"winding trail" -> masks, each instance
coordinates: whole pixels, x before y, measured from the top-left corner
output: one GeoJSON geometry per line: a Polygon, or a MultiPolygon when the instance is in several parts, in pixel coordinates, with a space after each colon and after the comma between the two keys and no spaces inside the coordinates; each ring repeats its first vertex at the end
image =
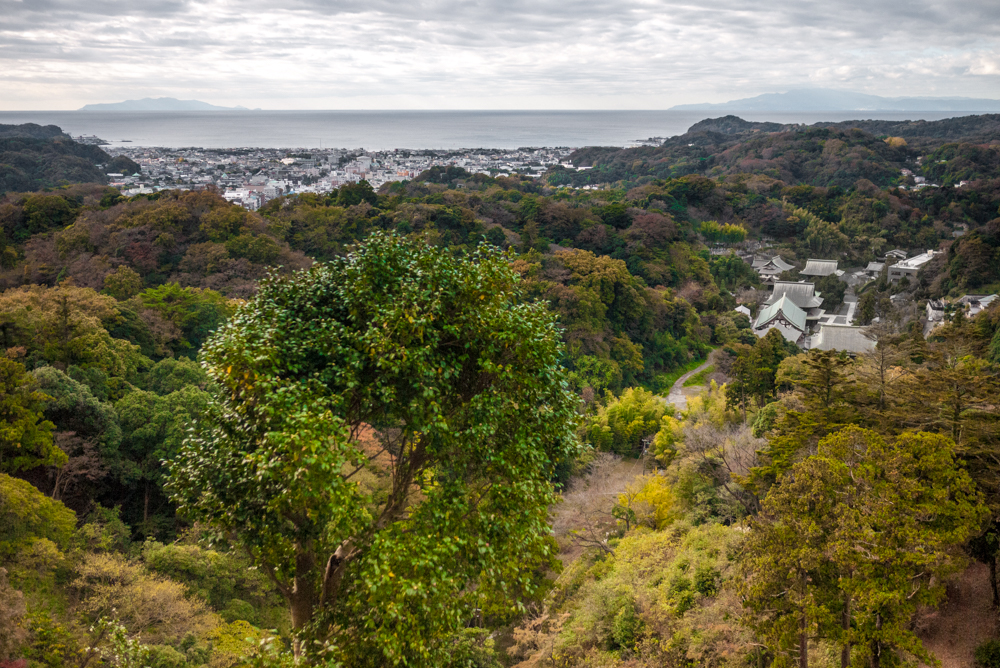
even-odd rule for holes
{"type": "Polygon", "coordinates": [[[687,397],[684,393],[684,384],[690,377],[699,373],[711,365],[711,361],[707,358],[705,362],[696,368],[680,377],[672,386],[666,399],[666,404],[671,404],[679,410],[685,410],[687,406],[687,397]]]}

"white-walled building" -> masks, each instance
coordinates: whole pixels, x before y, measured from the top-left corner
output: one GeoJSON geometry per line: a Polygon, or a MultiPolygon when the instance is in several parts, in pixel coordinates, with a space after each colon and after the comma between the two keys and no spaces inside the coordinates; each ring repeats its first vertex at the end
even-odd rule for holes
{"type": "Polygon", "coordinates": [[[924,253],[898,262],[890,266],[888,272],[889,281],[894,283],[899,281],[906,277],[912,281],[916,276],[919,270],[939,253],[938,251],[929,250],[924,253]]]}

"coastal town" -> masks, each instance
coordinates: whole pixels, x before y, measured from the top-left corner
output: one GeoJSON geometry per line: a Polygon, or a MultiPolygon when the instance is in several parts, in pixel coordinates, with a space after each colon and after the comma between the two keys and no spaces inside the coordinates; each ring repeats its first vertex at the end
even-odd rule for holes
{"type": "Polygon", "coordinates": [[[104,146],[108,153],[128,157],[141,167],[141,173],[110,173],[111,184],[122,189],[126,195],[154,192],[161,189],[194,189],[216,186],[227,200],[254,211],[271,199],[294,193],[329,192],[345,184],[365,180],[377,189],[385,183],[412,179],[423,171],[436,166],[458,166],[473,174],[480,173],[496,176],[519,174],[533,177],[541,175],[553,165],[563,164],[567,167],[572,148],[521,148],[514,150],[486,149],[365,151],[361,149],[301,149],[233,148],[229,149],[128,147],[104,146]]]}
{"type": "MultiPolygon", "coordinates": [[[[126,196],[163,190],[217,188],[226,200],[254,211],[273,199],[289,194],[330,192],[343,185],[366,180],[376,189],[389,182],[410,180],[431,167],[459,166],[471,174],[540,176],[554,165],[579,170],[568,161],[573,149],[567,147],[492,149],[366,151],[362,149],[248,148],[211,149],[201,148],[113,147],[95,137],[79,137],[89,143],[100,142],[110,154],[128,157],[142,168],[134,174],[110,174],[113,182],[126,196]]],[[[779,255],[767,254],[758,241],[753,252],[746,243],[713,247],[712,254],[736,253],[758,273],[768,295],[752,312],[745,305],[736,309],[747,316],[758,338],[776,327],[784,338],[804,349],[835,349],[858,353],[873,349],[874,341],[867,337],[857,313],[859,295],[881,275],[892,285],[915,280],[918,270],[940,252],[932,250],[908,258],[905,250],[895,249],[865,267],[841,269],[835,259],[809,259],[800,270],[779,255]],[[824,298],[814,281],[832,275],[848,285],[845,301],[832,311],[824,310],[824,298]]],[[[959,311],[974,314],[996,299],[996,295],[967,295],[953,303],[940,300],[928,303],[922,318],[926,334],[959,311]]],[[[892,296],[897,308],[908,301],[905,290],[892,296]]],[[[929,186],[921,179],[916,188],[929,186]]]]}

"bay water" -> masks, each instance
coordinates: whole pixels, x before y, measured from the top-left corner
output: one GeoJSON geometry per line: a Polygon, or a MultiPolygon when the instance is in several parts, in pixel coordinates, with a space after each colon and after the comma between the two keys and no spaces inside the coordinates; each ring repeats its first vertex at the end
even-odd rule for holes
{"type": "Polygon", "coordinates": [[[369,111],[252,111],[152,112],[10,111],[0,111],[0,124],[32,123],[57,125],[73,136],[95,135],[110,142],[111,146],[131,146],[227,148],[248,147],[275,148],[362,148],[367,150],[484,148],[626,146],[638,140],[683,134],[691,125],[703,119],[732,113],[746,120],[812,124],[818,122],[877,118],[887,120],[933,120],[964,115],[958,112],[798,112],[640,111],[415,111],[377,110],[369,111]]]}

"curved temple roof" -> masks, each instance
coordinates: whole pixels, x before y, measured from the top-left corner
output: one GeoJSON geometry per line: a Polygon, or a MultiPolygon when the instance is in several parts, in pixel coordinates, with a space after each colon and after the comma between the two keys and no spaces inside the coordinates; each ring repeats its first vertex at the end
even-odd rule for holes
{"type": "Polygon", "coordinates": [[[865,336],[863,328],[854,326],[831,324],[826,323],[820,326],[820,331],[814,338],[811,348],[822,350],[835,350],[859,353],[871,351],[875,348],[875,341],[865,336]]]}
{"type": "Polygon", "coordinates": [[[754,324],[754,329],[759,329],[765,326],[780,315],[801,331],[805,331],[807,318],[805,311],[798,307],[790,297],[786,295],[782,295],[777,301],[762,308],[754,324]]]}
{"type": "Polygon", "coordinates": [[[837,273],[838,267],[838,260],[808,259],[805,267],[800,273],[800,275],[807,276],[816,276],[822,277],[837,273]]]}
{"type": "Polygon", "coordinates": [[[806,309],[817,308],[822,304],[823,300],[815,291],[815,287],[813,283],[779,281],[774,284],[772,296],[768,299],[768,303],[775,303],[782,297],[788,297],[797,306],[801,309],[806,309]]]}

